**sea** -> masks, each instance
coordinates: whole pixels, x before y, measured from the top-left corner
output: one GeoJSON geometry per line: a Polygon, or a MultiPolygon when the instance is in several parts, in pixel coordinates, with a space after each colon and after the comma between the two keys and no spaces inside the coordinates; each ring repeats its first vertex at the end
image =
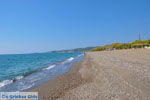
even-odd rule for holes
{"type": "Polygon", "coordinates": [[[65,53],[42,53],[24,54],[8,54],[0,55],[0,92],[14,92],[25,91],[29,89],[33,88],[42,84],[47,81],[52,79],[57,76],[65,73],[69,71],[73,64],[77,63],[78,62],[84,57],[84,53],[80,52],[69,52],[65,53]]]}

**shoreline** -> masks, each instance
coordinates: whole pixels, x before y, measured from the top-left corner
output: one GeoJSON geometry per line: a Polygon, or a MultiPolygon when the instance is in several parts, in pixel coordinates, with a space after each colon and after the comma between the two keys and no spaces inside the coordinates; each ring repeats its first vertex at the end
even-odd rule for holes
{"type": "Polygon", "coordinates": [[[150,84],[149,86],[150,78],[150,68],[149,70],[150,62],[150,56],[149,58],[150,53],[150,49],[138,49],[134,50],[118,50],[112,51],[90,52],[86,52],[84,58],[79,62],[73,65],[73,66],[70,71],[62,75],[58,76],[51,80],[33,89],[29,90],[30,91],[35,92],[39,91],[39,100],[71,100],[69,99],[78,100],[149,100],[150,98],[150,84]]]}
{"type": "Polygon", "coordinates": [[[82,62],[83,64],[83,61],[86,55],[84,53],[84,57],[81,59],[82,60],[72,65],[71,69],[67,72],[61,75],[57,76],[43,84],[36,87],[28,90],[28,91],[33,92],[34,92],[38,91],[39,93],[39,98],[40,96],[39,100],[53,100],[57,99],[62,96],[64,96],[65,92],[71,89],[78,87],[80,85],[85,83],[86,81],[82,79],[80,74],[77,72],[80,70],[80,66],[82,62]],[[48,87],[50,88],[47,88],[48,87]]]}

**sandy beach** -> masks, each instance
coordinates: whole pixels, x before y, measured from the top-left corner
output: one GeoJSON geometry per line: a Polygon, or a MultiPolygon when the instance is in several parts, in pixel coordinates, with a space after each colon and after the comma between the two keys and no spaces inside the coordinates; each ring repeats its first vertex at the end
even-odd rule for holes
{"type": "Polygon", "coordinates": [[[39,100],[150,100],[150,49],[133,49],[131,50],[120,50],[112,51],[90,52],[86,52],[85,55],[84,59],[78,63],[75,64],[69,72],[55,78],[29,91],[38,91],[39,93],[39,100]]]}

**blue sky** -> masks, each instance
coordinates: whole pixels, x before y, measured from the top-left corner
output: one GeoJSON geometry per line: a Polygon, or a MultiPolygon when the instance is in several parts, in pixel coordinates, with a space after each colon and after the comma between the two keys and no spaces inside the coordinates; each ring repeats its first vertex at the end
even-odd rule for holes
{"type": "Polygon", "coordinates": [[[150,38],[150,0],[0,0],[0,53],[21,53],[40,52],[53,50],[64,49],[68,49],[81,47],[94,46],[98,46],[108,44],[114,42],[130,42],[137,39],[139,31],[141,33],[142,39],[146,39],[150,38]]]}

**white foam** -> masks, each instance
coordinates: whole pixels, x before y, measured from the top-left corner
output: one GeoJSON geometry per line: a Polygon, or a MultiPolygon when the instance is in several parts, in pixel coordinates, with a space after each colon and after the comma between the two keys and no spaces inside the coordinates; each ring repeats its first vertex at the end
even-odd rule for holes
{"type": "Polygon", "coordinates": [[[71,57],[67,60],[70,61],[75,60],[73,59],[75,58],[71,57]]]}
{"type": "Polygon", "coordinates": [[[71,57],[70,58],[63,62],[61,63],[64,64],[70,62],[76,58],[71,57]]]}
{"type": "Polygon", "coordinates": [[[1,82],[0,83],[0,87],[2,87],[9,84],[13,83],[13,80],[5,80],[1,82]]]}
{"type": "Polygon", "coordinates": [[[77,57],[84,56],[84,54],[79,54],[81,55],[77,55],[79,56],[77,57]]]}
{"type": "Polygon", "coordinates": [[[23,76],[18,76],[14,79],[19,80],[23,78],[23,76]]]}
{"type": "Polygon", "coordinates": [[[30,84],[32,85],[25,85],[19,89],[21,90],[19,91],[22,91],[30,88],[34,86],[34,83],[30,84]]]}
{"type": "Polygon", "coordinates": [[[56,65],[52,65],[48,67],[43,69],[44,70],[46,70],[54,68],[56,65]]]}

